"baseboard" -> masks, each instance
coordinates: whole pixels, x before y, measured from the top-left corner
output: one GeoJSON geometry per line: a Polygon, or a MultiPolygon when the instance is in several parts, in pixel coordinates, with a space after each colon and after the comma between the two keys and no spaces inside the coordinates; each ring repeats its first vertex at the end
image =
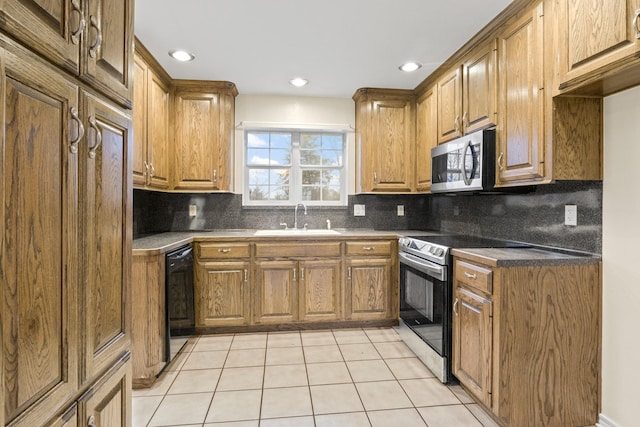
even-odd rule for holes
{"type": "Polygon", "coordinates": [[[616,423],[612,420],[603,414],[601,413],[599,416],[598,422],[595,427],[621,427],[616,423]]]}

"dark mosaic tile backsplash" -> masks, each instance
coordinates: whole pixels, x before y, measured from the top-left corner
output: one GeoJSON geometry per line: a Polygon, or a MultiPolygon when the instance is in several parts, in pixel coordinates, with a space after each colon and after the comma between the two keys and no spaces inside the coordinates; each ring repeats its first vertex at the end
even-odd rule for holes
{"type": "MultiPolygon", "coordinates": [[[[602,181],[573,181],[539,186],[533,193],[493,195],[350,195],[348,208],[328,208],[308,207],[307,216],[299,214],[299,225],[307,223],[310,228],[326,228],[326,220],[330,219],[333,228],[367,228],[392,230],[427,229],[527,242],[544,245],[601,253],[602,239],[602,181]],[[567,203],[578,206],[578,227],[564,226],[564,207],[567,203]],[[353,204],[365,204],[366,217],[353,217],[353,204]],[[405,216],[397,217],[397,205],[405,205],[405,216]]],[[[278,228],[282,221],[293,227],[293,208],[242,208],[242,195],[228,193],[222,194],[176,194],[134,190],[134,238],[158,232],[212,229],[247,229],[278,228]],[[198,215],[194,218],[188,217],[189,204],[198,205],[198,215]]]]}

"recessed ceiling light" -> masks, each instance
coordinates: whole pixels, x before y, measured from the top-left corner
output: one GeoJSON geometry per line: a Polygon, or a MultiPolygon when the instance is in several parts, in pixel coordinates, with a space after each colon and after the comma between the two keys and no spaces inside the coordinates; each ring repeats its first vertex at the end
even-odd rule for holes
{"type": "Polygon", "coordinates": [[[301,78],[294,78],[289,81],[289,83],[292,85],[296,87],[301,87],[306,86],[309,82],[308,80],[301,78]]]}
{"type": "Polygon", "coordinates": [[[407,62],[398,67],[400,68],[399,69],[405,72],[412,72],[417,70],[421,68],[423,66],[422,65],[416,62],[407,62]]]}
{"type": "Polygon", "coordinates": [[[195,59],[194,55],[186,51],[182,50],[173,50],[169,52],[169,55],[176,60],[182,62],[186,62],[191,61],[195,59]]]}

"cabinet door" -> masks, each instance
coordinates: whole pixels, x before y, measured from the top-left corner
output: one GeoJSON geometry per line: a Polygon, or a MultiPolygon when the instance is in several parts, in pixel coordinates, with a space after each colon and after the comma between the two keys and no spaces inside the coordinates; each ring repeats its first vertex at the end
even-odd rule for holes
{"type": "Polygon", "coordinates": [[[165,254],[149,256],[133,256],[132,267],[132,324],[131,341],[133,380],[134,385],[149,386],[155,379],[166,363],[166,333],[165,268],[165,254]]]}
{"type": "Polygon", "coordinates": [[[255,262],[256,272],[256,280],[254,306],[254,322],[259,324],[278,323],[289,323],[298,320],[298,304],[297,300],[298,282],[297,261],[280,261],[258,260],[255,262]]]}
{"type": "Polygon", "coordinates": [[[309,260],[300,262],[299,277],[300,282],[299,291],[299,312],[300,320],[307,321],[327,321],[336,320],[341,317],[340,301],[341,279],[341,259],[331,259],[329,260],[309,260]]]}
{"type": "Polygon", "coordinates": [[[563,0],[562,5],[567,8],[564,15],[566,20],[560,33],[565,38],[566,60],[563,66],[565,75],[560,78],[562,82],[578,79],[583,75],[607,66],[624,58],[633,59],[640,50],[640,18],[637,14],[640,10],[640,0],[563,0]]]}
{"type": "Polygon", "coordinates": [[[366,149],[372,150],[373,172],[373,191],[395,191],[410,192],[413,186],[414,164],[413,154],[414,140],[413,101],[405,99],[387,99],[373,102],[373,137],[366,149]]]}
{"type": "Polygon", "coordinates": [[[532,12],[508,27],[499,38],[499,78],[500,84],[498,140],[497,184],[507,184],[513,181],[541,179],[544,175],[544,137],[543,52],[542,2],[532,12]]]}
{"type": "Polygon", "coordinates": [[[115,427],[131,427],[132,421],[131,400],[132,402],[131,364],[127,354],[79,400],[80,407],[79,416],[80,425],[91,427],[100,427],[104,426],[115,427]]]}
{"type": "Polygon", "coordinates": [[[456,287],[454,291],[453,344],[453,352],[452,369],[454,374],[464,386],[487,406],[491,407],[492,343],[492,321],[491,302],[485,298],[460,287],[456,287]]]}
{"type": "Polygon", "coordinates": [[[170,135],[169,130],[170,108],[170,98],[169,87],[150,69],[148,69],[147,110],[147,159],[149,166],[147,181],[148,186],[159,189],[169,189],[169,147],[170,135]]]}
{"type": "Polygon", "coordinates": [[[147,169],[147,97],[148,99],[147,65],[140,57],[136,56],[134,61],[133,72],[134,84],[133,101],[134,105],[133,112],[133,130],[134,130],[132,167],[133,183],[134,187],[143,189],[146,184],[148,170],[147,169]]]}
{"type": "Polygon", "coordinates": [[[416,182],[416,187],[417,191],[429,191],[431,186],[431,149],[437,146],[437,87],[435,86],[418,98],[416,104],[416,155],[415,160],[416,182]]]}
{"type": "Polygon", "coordinates": [[[80,190],[82,229],[81,287],[83,294],[84,320],[81,324],[87,327],[83,335],[85,348],[84,366],[82,380],[90,379],[115,361],[129,346],[130,320],[130,310],[126,306],[130,301],[131,214],[132,204],[130,169],[130,149],[132,137],[130,116],[121,109],[89,93],[83,93],[83,116],[87,118],[86,142],[79,151],[81,180],[80,190]]]}
{"type": "Polygon", "coordinates": [[[497,85],[497,48],[496,41],[482,46],[470,54],[469,58],[464,62],[462,71],[463,79],[462,85],[463,105],[462,125],[465,134],[488,127],[496,123],[497,85]]]}
{"type": "Polygon", "coordinates": [[[132,88],[133,42],[133,0],[86,0],[85,10],[86,28],[82,46],[83,56],[81,77],[95,87],[127,107],[131,107],[132,88]]]}
{"type": "Polygon", "coordinates": [[[347,267],[346,312],[346,319],[351,320],[373,320],[390,318],[391,314],[390,287],[392,262],[387,258],[373,258],[367,259],[352,258],[347,261],[347,267]]]}
{"type": "Polygon", "coordinates": [[[220,190],[219,185],[222,179],[221,172],[218,167],[219,150],[221,145],[219,138],[220,116],[220,96],[216,93],[204,93],[176,92],[175,97],[176,132],[175,157],[175,189],[210,190],[220,190]]]}
{"type": "Polygon", "coordinates": [[[0,0],[0,28],[33,50],[43,55],[56,64],[76,75],[79,71],[79,65],[80,43],[85,26],[81,0],[0,0]]]}
{"type": "Polygon", "coordinates": [[[438,143],[443,143],[457,137],[462,135],[461,119],[462,103],[462,81],[461,68],[457,67],[449,73],[441,78],[437,84],[437,92],[438,100],[437,104],[438,112],[437,116],[438,124],[438,143]]]}
{"type": "Polygon", "coordinates": [[[0,221],[3,225],[0,241],[0,317],[2,348],[0,376],[3,380],[1,396],[3,425],[12,422],[33,426],[42,424],[61,408],[78,387],[78,326],[77,307],[78,277],[77,240],[78,236],[77,185],[78,144],[85,144],[78,115],[78,88],[55,69],[47,65],[0,34],[0,107],[2,124],[0,141],[3,160],[0,170],[0,194],[2,198],[0,221]],[[30,407],[36,399],[40,403],[36,409],[30,407]]]}
{"type": "Polygon", "coordinates": [[[250,323],[250,301],[249,278],[250,263],[246,261],[208,262],[198,261],[196,265],[194,291],[196,327],[246,325],[250,323]]]}

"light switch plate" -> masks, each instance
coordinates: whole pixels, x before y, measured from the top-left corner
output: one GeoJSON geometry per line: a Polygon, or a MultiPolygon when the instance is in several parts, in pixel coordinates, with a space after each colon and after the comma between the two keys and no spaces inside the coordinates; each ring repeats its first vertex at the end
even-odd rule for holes
{"type": "Polygon", "coordinates": [[[190,204],[189,207],[189,216],[192,217],[196,217],[197,215],[197,205],[195,204],[190,204]]]}
{"type": "Polygon", "coordinates": [[[577,226],[577,205],[565,205],[565,225],[572,226],[577,226]]]}
{"type": "Polygon", "coordinates": [[[359,216],[364,217],[365,215],[365,205],[363,204],[354,204],[354,216],[359,216]]]}
{"type": "Polygon", "coordinates": [[[405,214],[405,209],[404,205],[397,205],[397,216],[404,216],[405,214]]]}

